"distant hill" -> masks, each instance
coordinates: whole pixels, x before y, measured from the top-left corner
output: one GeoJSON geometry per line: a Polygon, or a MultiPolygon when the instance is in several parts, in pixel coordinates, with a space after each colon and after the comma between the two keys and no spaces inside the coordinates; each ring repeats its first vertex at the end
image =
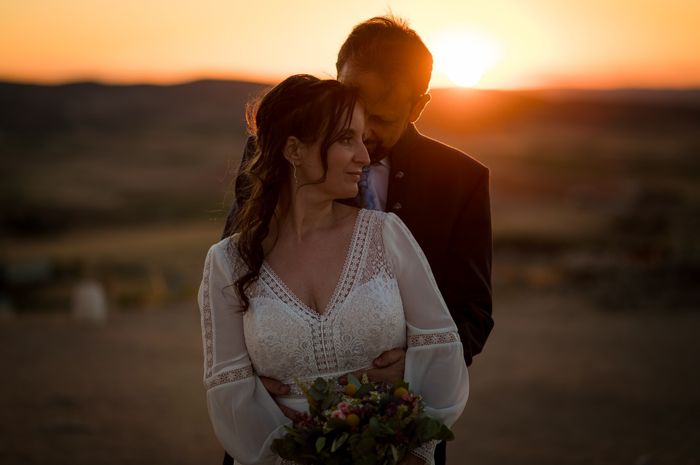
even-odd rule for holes
{"type": "Polygon", "coordinates": [[[4,132],[55,132],[79,128],[100,129],[112,131],[134,129],[146,126],[204,126],[211,129],[211,125],[243,124],[245,103],[260,93],[266,86],[262,84],[234,81],[202,80],[178,85],[107,85],[89,82],[84,82],[50,86],[0,82],[0,130],[4,132]]]}
{"type": "Polygon", "coordinates": [[[557,127],[564,125],[626,129],[637,130],[688,130],[700,124],[700,90],[554,90],[508,91],[455,89],[438,89],[432,92],[433,97],[420,124],[451,132],[473,132],[513,125],[551,125],[557,127]]]}
{"type": "MultiPolygon", "coordinates": [[[[108,85],[86,82],[57,85],[40,85],[0,82],[0,131],[13,133],[52,132],[86,128],[114,131],[152,127],[199,127],[210,131],[213,126],[242,127],[245,103],[269,86],[252,82],[213,80],[203,80],[177,85],[108,85]]],[[[421,120],[422,127],[438,127],[443,131],[477,131],[496,125],[525,123],[532,124],[556,124],[615,125],[621,127],[642,128],[694,125],[700,123],[700,90],[658,90],[632,89],[610,90],[555,90],[507,91],[454,89],[434,89],[433,98],[421,120]]]]}

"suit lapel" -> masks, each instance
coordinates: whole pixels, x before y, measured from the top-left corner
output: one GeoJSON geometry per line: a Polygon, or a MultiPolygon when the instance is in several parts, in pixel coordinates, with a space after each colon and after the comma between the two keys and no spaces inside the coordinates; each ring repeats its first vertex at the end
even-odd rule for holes
{"type": "Polygon", "coordinates": [[[387,197],[386,211],[395,213],[405,221],[405,216],[410,210],[410,205],[405,202],[410,196],[411,189],[417,188],[414,183],[415,171],[415,157],[417,152],[415,149],[415,143],[419,135],[414,125],[410,124],[401,138],[394,147],[390,156],[390,170],[387,197]]]}
{"type": "Polygon", "coordinates": [[[438,260],[443,256],[443,250],[447,245],[444,240],[438,238],[450,236],[441,229],[447,226],[439,212],[444,211],[446,199],[437,197],[434,191],[427,188],[436,180],[428,179],[432,172],[428,164],[431,163],[430,153],[425,153],[425,144],[422,136],[412,124],[392,152],[389,186],[387,201],[387,211],[397,214],[409,229],[423,250],[432,266],[437,277],[442,269],[438,260]]]}

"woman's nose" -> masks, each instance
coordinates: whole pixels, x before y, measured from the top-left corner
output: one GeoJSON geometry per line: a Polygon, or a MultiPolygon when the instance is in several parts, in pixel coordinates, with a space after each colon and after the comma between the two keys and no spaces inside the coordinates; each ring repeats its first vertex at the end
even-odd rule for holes
{"type": "Polygon", "coordinates": [[[364,143],[360,143],[355,155],[355,160],[359,163],[363,164],[364,165],[369,165],[370,163],[370,159],[367,148],[366,147],[364,143]]]}

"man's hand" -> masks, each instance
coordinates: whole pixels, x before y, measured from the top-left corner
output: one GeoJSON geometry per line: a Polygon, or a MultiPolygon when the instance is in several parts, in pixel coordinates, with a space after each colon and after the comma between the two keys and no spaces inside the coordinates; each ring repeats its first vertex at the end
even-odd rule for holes
{"type": "Polygon", "coordinates": [[[405,364],[405,350],[401,348],[396,348],[383,353],[373,361],[374,368],[366,372],[369,378],[374,381],[381,381],[389,383],[395,383],[403,380],[405,364]]]}
{"type": "Polygon", "coordinates": [[[277,403],[278,406],[285,416],[294,421],[301,412],[290,408],[277,402],[276,397],[279,395],[287,395],[290,391],[290,387],[275,379],[262,376],[259,377],[266,389],[277,403]]]}
{"type": "MultiPolygon", "coordinates": [[[[353,373],[356,377],[360,378],[364,372],[368,377],[372,381],[376,382],[380,381],[392,384],[403,380],[405,361],[405,350],[401,348],[396,348],[383,353],[373,361],[373,368],[365,371],[361,370],[353,373]]],[[[345,384],[348,380],[343,376],[339,380],[341,384],[345,384]]]]}

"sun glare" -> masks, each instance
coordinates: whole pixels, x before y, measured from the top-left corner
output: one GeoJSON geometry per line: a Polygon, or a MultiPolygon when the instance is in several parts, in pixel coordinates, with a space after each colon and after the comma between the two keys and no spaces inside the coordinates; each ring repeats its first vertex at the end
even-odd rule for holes
{"type": "Polygon", "coordinates": [[[485,72],[500,60],[500,51],[493,42],[480,35],[463,32],[443,33],[432,42],[431,47],[434,58],[435,71],[442,73],[454,84],[463,87],[474,87],[479,84],[485,72]]]}

